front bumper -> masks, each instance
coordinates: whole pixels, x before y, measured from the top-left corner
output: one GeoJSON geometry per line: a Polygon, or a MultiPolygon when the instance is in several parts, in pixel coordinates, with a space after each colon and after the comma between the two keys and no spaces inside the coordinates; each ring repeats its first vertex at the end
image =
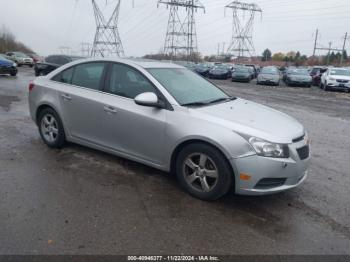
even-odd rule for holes
{"type": "Polygon", "coordinates": [[[288,82],[292,85],[307,86],[308,86],[312,85],[312,81],[303,81],[295,80],[291,80],[288,82]]]}
{"type": "Polygon", "coordinates": [[[209,73],[209,77],[213,79],[227,79],[228,77],[228,75],[226,74],[219,74],[221,75],[217,74],[213,74],[209,73]]]}
{"type": "Polygon", "coordinates": [[[341,83],[335,82],[333,83],[329,83],[327,84],[327,88],[330,89],[337,90],[350,91],[350,83],[341,83]]]}
{"type": "Polygon", "coordinates": [[[17,68],[13,66],[0,66],[0,74],[17,74],[17,68]]]}
{"type": "Polygon", "coordinates": [[[297,187],[305,181],[307,177],[307,171],[310,155],[302,161],[297,151],[297,150],[306,146],[305,141],[300,142],[289,145],[290,155],[289,159],[268,158],[255,155],[230,160],[235,173],[236,188],[235,189],[236,193],[242,195],[263,195],[276,193],[288,190],[297,187]],[[262,187],[260,182],[267,179],[271,181],[278,180],[284,181],[281,183],[262,187]],[[242,179],[241,175],[250,177],[250,179],[242,179]]]}
{"type": "Polygon", "coordinates": [[[232,81],[243,82],[248,82],[252,79],[248,76],[249,77],[236,76],[232,76],[232,81]]]}
{"type": "Polygon", "coordinates": [[[279,82],[279,80],[271,79],[258,79],[258,82],[262,84],[278,84],[279,82]]]}

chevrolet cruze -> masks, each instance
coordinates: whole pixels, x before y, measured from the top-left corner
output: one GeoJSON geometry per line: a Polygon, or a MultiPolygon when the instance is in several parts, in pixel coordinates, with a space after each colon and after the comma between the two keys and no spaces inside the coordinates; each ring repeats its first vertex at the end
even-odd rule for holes
{"type": "Polygon", "coordinates": [[[192,195],[203,200],[215,200],[226,194],[232,188],[237,194],[254,195],[270,194],[294,188],[301,184],[307,178],[307,168],[310,157],[308,136],[303,126],[291,117],[268,107],[228,95],[209,81],[181,66],[166,63],[117,59],[89,59],[70,63],[43,77],[36,78],[29,86],[29,104],[32,118],[37,125],[43,141],[51,148],[60,148],[68,141],[110,153],[166,171],[174,172],[181,186],[192,195]]]}

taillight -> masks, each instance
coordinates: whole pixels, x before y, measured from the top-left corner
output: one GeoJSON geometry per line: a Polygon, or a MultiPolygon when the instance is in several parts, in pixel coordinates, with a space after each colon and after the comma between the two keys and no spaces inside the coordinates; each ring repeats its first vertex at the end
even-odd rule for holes
{"type": "Polygon", "coordinates": [[[29,88],[29,92],[33,90],[35,86],[33,82],[30,82],[29,85],[28,90],[29,88]]]}

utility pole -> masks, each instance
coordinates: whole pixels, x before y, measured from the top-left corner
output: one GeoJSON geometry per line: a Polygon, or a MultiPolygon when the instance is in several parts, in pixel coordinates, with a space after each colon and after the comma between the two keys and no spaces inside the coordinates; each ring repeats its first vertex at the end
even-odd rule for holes
{"type": "Polygon", "coordinates": [[[93,6],[96,23],[96,32],[94,40],[93,47],[91,53],[92,57],[98,57],[96,56],[104,57],[113,56],[124,57],[124,51],[118,28],[118,22],[121,0],[116,0],[114,10],[109,20],[107,21],[95,0],[92,0],[92,4],[93,6]]]}
{"type": "Polygon", "coordinates": [[[346,32],[343,46],[343,49],[340,49],[332,48],[332,42],[329,42],[328,44],[328,48],[323,47],[319,47],[318,42],[318,38],[319,32],[317,28],[316,33],[314,48],[313,55],[314,57],[316,53],[316,50],[323,50],[328,52],[327,59],[327,65],[331,64],[330,63],[330,57],[331,51],[337,52],[341,52],[342,54],[341,59],[341,63],[340,61],[341,65],[343,61],[343,54],[344,52],[347,39],[347,34],[346,32]]]}
{"type": "Polygon", "coordinates": [[[330,60],[330,56],[331,50],[332,42],[329,42],[329,46],[327,60],[327,65],[329,65],[330,60]]]}
{"type": "Polygon", "coordinates": [[[233,18],[232,27],[232,37],[231,42],[228,48],[227,53],[232,55],[236,55],[239,62],[243,58],[246,52],[251,57],[255,51],[252,35],[253,31],[253,24],[256,12],[262,14],[262,10],[257,4],[253,3],[247,4],[249,3],[240,2],[236,0],[225,6],[225,9],[228,8],[232,9],[233,18]],[[239,15],[241,13],[246,14],[244,13],[248,12],[248,19],[243,20],[239,15]]]}
{"type": "Polygon", "coordinates": [[[313,58],[315,55],[317,46],[318,36],[318,31],[319,33],[318,28],[316,31],[315,40],[313,52],[313,58]]]}
{"type": "Polygon", "coordinates": [[[342,54],[341,55],[340,66],[342,66],[344,58],[344,54],[346,49],[345,50],[346,46],[346,45],[348,33],[346,32],[344,39],[343,48],[342,54]]]}
{"type": "Polygon", "coordinates": [[[195,16],[194,12],[198,9],[203,9],[205,12],[205,8],[199,0],[159,0],[157,5],[162,4],[167,6],[170,10],[166,36],[164,47],[164,54],[170,55],[170,59],[176,58],[177,56],[181,55],[193,60],[195,54],[198,50],[197,43],[197,38],[195,22],[195,16]],[[186,17],[182,19],[178,8],[182,8],[186,10],[186,17]]]}

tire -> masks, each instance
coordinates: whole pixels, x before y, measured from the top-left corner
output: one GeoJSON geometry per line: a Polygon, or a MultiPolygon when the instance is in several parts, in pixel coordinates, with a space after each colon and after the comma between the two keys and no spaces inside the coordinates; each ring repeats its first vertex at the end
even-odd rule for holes
{"type": "Polygon", "coordinates": [[[10,73],[10,74],[12,77],[16,77],[17,73],[10,73]]]}
{"type": "Polygon", "coordinates": [[[40,72],[39,71],[35,71],[35,75],[36,77],[40,76],[40,72]]]}
{"type": "Polygon", "coordinates": [[[183,189],[196,198],[207,201],[213,201],[218,199],[228,192],[234,182],[232,170],[224,155],[217,149],[209,145],[202,143],[194,143],[188,145],[182,149],[177,158],[176,165],[176,172],[178,180],[183,189]],[[201,159],[203,159],[203,163],[200,163],[201,159]],[[209,176],[209,172],[212,174],[209,176]]]}
{"type": "Polygon", "coordinates": [[[49,147],[58,149],[63,147],[66,141],[65,133],[64,130],[62,122],[60,118],[56,112],[51,108],[47,108],[42,110],[39,114],[38,121],[38,126],[40,135],[45,144],[49,147]]]}
{"type": "Polygon", "coordinates": [[[22,67],[22,65],[20,64],[16,64],[19,66],[17,67],[22,67]]]}

